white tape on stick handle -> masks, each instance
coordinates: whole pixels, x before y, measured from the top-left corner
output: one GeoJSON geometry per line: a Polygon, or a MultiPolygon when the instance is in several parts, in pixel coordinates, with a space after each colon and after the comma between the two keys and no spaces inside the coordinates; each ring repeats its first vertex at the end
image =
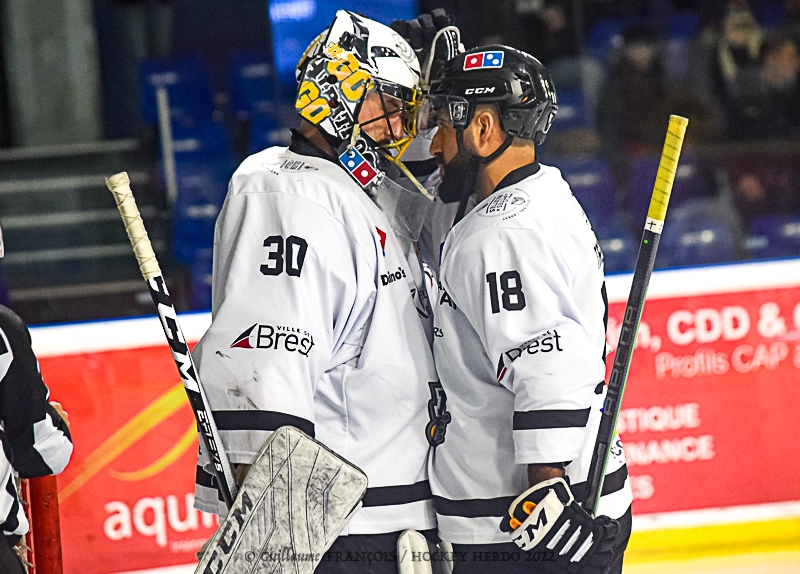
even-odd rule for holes
{"type": "Polygon", "coordinates": [[[127,172],[121,172],[106,179],[106,184],[113,195],[118,209],[121,215],[143,277],[147,280],[162,274],[156,258],[130,187],[130,181],[127,172]]]}

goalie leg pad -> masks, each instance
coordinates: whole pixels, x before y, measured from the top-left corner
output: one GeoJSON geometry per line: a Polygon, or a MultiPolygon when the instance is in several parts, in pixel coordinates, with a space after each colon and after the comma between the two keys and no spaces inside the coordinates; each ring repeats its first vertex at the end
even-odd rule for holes
{"type": "Polygon", "coordinates": [[[362,471],[294,427],[281,427],[273,433],[262,448],[247,476],[233,505],[212,539],[208,550],[196,570],[195,574],[251,574],[286,571],[298,574],[312,574],[316,566],[359,506],[367,487],[367,477],[362,471]]]}

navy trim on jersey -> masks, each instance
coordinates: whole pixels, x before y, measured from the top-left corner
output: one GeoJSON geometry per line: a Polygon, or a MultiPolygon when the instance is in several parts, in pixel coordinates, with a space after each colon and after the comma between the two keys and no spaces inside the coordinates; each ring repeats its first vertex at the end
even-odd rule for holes
{"type": "Polygon", "coordinates": [[[501,497],[490,499],[476,499],[454,500],[447,499],[439,496],[433,497],[437,514],[444,516],[453,516],[469,518],[490,517],[504,517],[516,497],[515,496],[501,497]]]}
{"type": "Polygon", "coordinates": [[[561,409],[529,411],[515,411],[513,417],[513,430],[526,430],[545,429],[562,428],[585,427],[588,422],[591,408],[573,410],[561,409]]]}
{"type": "Polygon", "coordinates": [[[537,159],[532,163],[513,170],[506,175],[497,185],[493,191],[493,193],[499,190],[513,185],[520,182],[529,177],[538,173],[541,167],[537,159]]]}
{"type": "Polygon", "coordinates": [[[338,166],[338,162],[330,155],[325,152],[296,129],[291,129],[291,142],[289,147],[289,151],[301,155],[320,158],[331,162],[338,166]]]}
{"type": "MultiPolygon", "coordinates": [[[[615,471],[605,476],[601,493],[601,497],[617,492],[623,489],[626,480],[628,476],[627,465],[624,465],[615,471]]],[[[585,497],[587,484],[586,481],[570,486],[573,495],[576,500],[583,500],[585,497]]]]}
{"type": "MultiPolygon", "coordinates": [[[[387,506],[405,504],[428,500],[432,498],[429,482],[425,480],[409,485],[403,485],[368,488],[362,500],[363,507],[387,506]]],[[[203,467],[197,465],[195,481],[197,485],[208,488],[217,489],[216,480],[213,475],[205,471],[203,467]]]]}
{"type": "Polygon", "coordinates": [[[313,438],[315,436],[314,423],[297,416],[273,411],[255,411],[221,410],[223,411],[211,411],[219,431],[274,431],[283,426],[293,426],[313,438]]]}
{"type": "Polygon", "coordinates": [[[196,476],[195,481],[197,485],[202,486],[208,488],[217,488],[216,480],[212,474],[205,471],[203,467],[197,465],[196,470],[196,476]]]}
{"type": "Polygon", "coordinates": [[[385,506],[405,504],[427,500],[431,499],[432,497],[429,481],[425,480],[409,485],[391,486],[368,488],[362,500],[363,507],[385,506]]]}

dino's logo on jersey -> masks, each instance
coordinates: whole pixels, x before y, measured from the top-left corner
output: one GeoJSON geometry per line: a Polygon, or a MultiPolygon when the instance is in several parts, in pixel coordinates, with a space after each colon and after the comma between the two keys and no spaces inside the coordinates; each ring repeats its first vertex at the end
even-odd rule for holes
{"type": "Polygon", "coordinates": [[[252,349],[262,349],[283,350],[289,352],[296,352],[306,358],[314,345],[313,338],[311,334],[301,329],[281,326],[275,327],[263,324],[253,324],[235,339],[229,348],[252,349]]]}
{"type": "Polygon", "coordinates": [[[386,273],[381,275],[381,283],[385,286],[406,277],[406,273],[402,267],[398,267],[396,271],[386,273]]]}
{"type": "Polygon", "coordinates": [[[508,219],[515,216],[525,210],[530,203],[530,199],[525,193],[518,189],[511,191],[492,194],[477,211],[478,215],[484,217],[502,217],[502,219],[508,219]]]}
{"type": "Polygon", "coordinates": [[[428,382],[431,394],[431,398],[428,402],[428,407],[429,421],[426,427],[426,437],[430,445],[434,448],[445,441],[446,427],[451,421],[451,415],[446,409],[446,394],[440,382],[428,382]]]}

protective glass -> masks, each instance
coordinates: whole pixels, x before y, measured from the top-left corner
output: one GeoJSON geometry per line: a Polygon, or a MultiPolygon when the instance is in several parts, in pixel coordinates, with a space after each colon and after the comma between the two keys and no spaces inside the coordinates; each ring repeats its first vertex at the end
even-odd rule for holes
{"type": "Polygon", "coordinates": [[[384,213],[393,229],[397,234],[412,241],[417,241],[424,225],[430,218],[435,204],[427,198],[434,192],[432,188],[427,190],[428,197],[418,191],[415,184],[406,178],[400,178],[397,182],[386,176],[373,192],[375,201],[384,213]]]}
{"type": "Polygon", "coordinates": [[[467,127],[469,115],[469,102],[464,98],[459,96],[443,95],[436,95],[426,96],[417,116],[417,128],[419,133],[425,133],[439,126],[446,126],[460,128],[467,127]]]}

